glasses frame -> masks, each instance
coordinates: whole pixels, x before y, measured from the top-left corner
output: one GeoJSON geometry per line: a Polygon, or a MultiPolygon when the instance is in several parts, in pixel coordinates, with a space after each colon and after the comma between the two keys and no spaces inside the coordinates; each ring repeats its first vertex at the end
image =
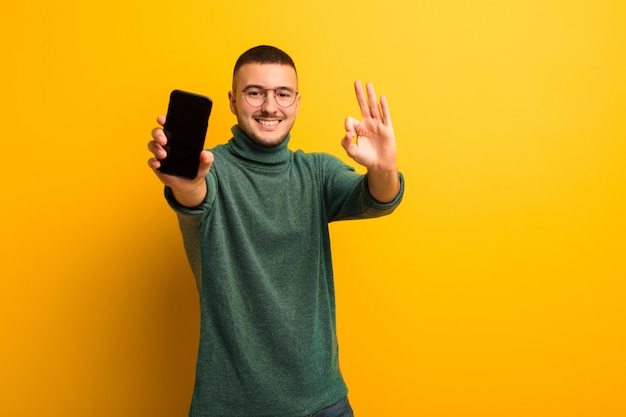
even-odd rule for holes
{"type": "Polygon", "coordinates": [[[279,106],[283,108],[288,108],[292,106],[296,102],[299,92],[290,87],[286,87],[266,88],[256,85],[250,85],[239,91],[243,94],[244,99],[249,106],[256,107],[262,107],[267,101],[268,95],[268,91],[274,91],[274,99],[279,106]],[[250,89],[255,89],[262,90],[263,94],[263,102],[257,105],[253,104],[248,101],[248,97],[246,91],[250,89]],[[278,101],[277,96],[277,90],[282,89],[291,91],[294,95],[293,101],[288,105],[283,105],[278,101]]]}

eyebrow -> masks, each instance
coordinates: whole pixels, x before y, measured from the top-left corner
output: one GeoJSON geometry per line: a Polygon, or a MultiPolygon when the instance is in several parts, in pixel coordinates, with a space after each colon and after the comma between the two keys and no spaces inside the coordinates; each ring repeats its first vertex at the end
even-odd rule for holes
{"type": "Polygon", "coordinates": [[[279,86],[272,88],[267,88],[261,85],[255,84],[248,84],[250,85],[246,85],[242,90],[242,91],[247,89],[250,88],[257,88],[265,90],[281,89],[282,88],[291,90],[295,92],[298,90],[294,88],[289,86],[279,86]]]}

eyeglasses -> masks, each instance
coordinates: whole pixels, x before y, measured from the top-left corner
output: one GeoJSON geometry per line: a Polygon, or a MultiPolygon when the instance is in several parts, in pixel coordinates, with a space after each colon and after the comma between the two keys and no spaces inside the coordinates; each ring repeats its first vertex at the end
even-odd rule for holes
{"type": "Polygon", "coordinates": [[[241,91],[247,103],[254,107],[261,107],[267,100],[268,91],[274,91],[274,96],[278,105],[282,107],[289,107],[294,104],[298,94],[298,92],[288,87],[280,87],[272,89],[268,89],[257,86],[249,86],[241,91]]]}

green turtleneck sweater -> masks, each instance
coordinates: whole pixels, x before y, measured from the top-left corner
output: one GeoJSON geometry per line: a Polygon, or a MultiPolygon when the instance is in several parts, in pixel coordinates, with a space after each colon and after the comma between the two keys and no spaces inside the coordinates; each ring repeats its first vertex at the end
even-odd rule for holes
{"type": "Polygon", "coordinates": [[[369,194],[365,177],[332,156],[320,153],[291,152],[288,147],[289,138],[277,147],[265,148],[257,145],[235,126],[234,137],[227,143],[213,148],[214,162],[206,178],[208,191],[205,201],[195,209],[185,208],[176,202],[169,188],[165,190],[167,200],[177,213],[188,258],[197,280],[201,306],[201,327],[195,386],[189,416],[194,417],[216,416],[227,417],[295,417],[309,414],[337,402],[348,393],[339,368],[335,318],[335,298],[328,225],[330,221],[377,217],[391,213],[400,202],[404,186],[395,200],[388,204],[379,204],[369,194]]]}

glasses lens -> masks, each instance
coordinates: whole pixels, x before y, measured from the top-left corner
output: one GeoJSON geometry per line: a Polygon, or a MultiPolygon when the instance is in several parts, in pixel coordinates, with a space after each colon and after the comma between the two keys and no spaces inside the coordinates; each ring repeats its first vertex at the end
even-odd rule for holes
{"type": "Polygon", "coordinates": [[[251,87],[244,90],[243,93],[246,100],[251,106],[259,107],[264,104],[266,92],[262,88],[251,87]]]}
{"type": "Polygon", "coordinates": [[[294,102],[296,97],[296,92],[289,88],[279,88],[275,90],[275,94],[276,100],[279,105],[283,107],[287,107],[291,106],[294,102]]]}

